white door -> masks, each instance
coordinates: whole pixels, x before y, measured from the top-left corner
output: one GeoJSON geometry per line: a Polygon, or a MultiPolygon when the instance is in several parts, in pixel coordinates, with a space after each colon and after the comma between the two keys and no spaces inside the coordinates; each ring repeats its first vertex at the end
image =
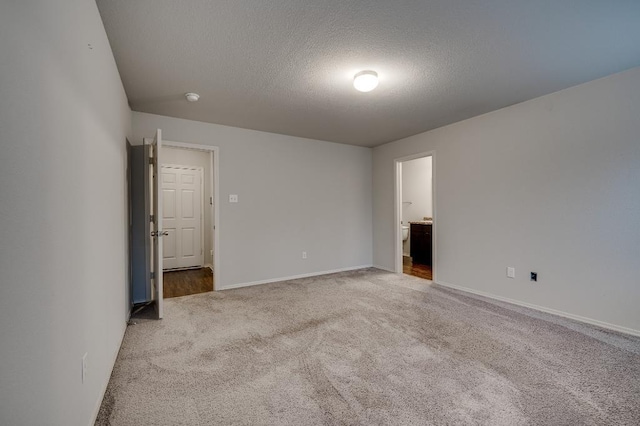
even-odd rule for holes
{"type": "Polygon", "coordinates": [[[162,165],[162,172],[163,228],[166,235],[163,239],[163,263],[164,269],[174,269],[196,267],[202,267],[204,262],[202,230],[202,220],[203,172],[202,168],[184,166],[162,165]]]}
{"type": "Polygon", "coordinates": [[[150,184],[149,193],[152,217],[150,218],[151,224],[151,232],[149,236],[151,240],[151,276],[152,294],[154,295],[156,315],[159,320],[163,317],[163,272],[162,239],[164,235],[162,218],[163,214],[162,196],[160,180],[160,171],[158,166],[161,164],[161,149],[162,145],[161,130],[158,129],[154,138],[150,145],[150,153],[149,172],[151,177],[150,184]]]}

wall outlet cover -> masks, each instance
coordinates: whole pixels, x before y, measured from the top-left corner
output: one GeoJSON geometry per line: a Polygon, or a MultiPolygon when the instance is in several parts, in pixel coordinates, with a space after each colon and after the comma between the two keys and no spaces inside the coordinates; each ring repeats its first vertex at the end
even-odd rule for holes
{"type": "Polygon", "coordinates": [[[515,278],[515,268],[513,267],[507,267],[507,277],[510,278],[515,278]]]}

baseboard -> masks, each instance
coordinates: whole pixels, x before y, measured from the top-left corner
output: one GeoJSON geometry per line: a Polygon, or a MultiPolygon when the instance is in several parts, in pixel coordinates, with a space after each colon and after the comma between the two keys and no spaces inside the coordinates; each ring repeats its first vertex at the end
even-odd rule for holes
{"type": "Polygon", "coordinates": [[[395,273],[395,270],[378,265],[375,265],[375,264],[371,266],[374,267],[374,268],[390,272],[395,273]]]}
{"type": "Polygon", "coordinates": [[[366,265],[362,265],[331,270],[310,273],[276,278],[264,280],[242,283],[228,285],[217,288],[216,290],[226,290],[239,288],[270,283],[291,280],[335,273],[343,272],[372,267],[373,265],[370,264],[366,265]]]}
{"type": "Polygon", "coordinates": [[[205,263],[204,268],[209,268],[213,273],[213,265],[211,264],[206,264],[205,263]]]}
{"type": "Polygon", "coordinates": [[[485,297],[491,299],[508,303],[528,308],[566,318],[618,332],[635,336],[640,336],[640,330],[636,330],[631,328],[620,326],[589,318],[545,307],[500,296],[469,288],[448,283],[441,281],[434,282],[442,286],[469,293],[485,297]]]}
{"type": "Polygon", "coordinates": [[[108,377],[97,403],[96,407],[94,408],[94,412],[92,416],[92,420],[89,426],[94,426],[98,416],[102,403],[104,399],[113,370],[115,366],[116,361],[124,339],[128,323],[130,319],[130,310],[127,316],[127,321],[125,321],[120,342],[112,358],[111,368],[107,377],[108,377]]]}

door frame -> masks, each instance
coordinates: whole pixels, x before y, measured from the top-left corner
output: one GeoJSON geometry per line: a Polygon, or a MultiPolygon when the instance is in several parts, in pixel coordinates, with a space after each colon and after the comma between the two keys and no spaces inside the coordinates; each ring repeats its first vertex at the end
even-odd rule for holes
{"type": "Polygon", "coordinates": [[[210,184],[213,192],[213,199],[214,207],[212,210],[213,219],[212,237],[214,254],[213,261],[213,275],[214,273],[213,292],[222,287],[220,280],[220,251],[219,234],[220,208],[219,197],[220,193],[219,188],[219,163],[220,151],[219,147],[207,145],[167,141],[163,141],[163,146],[208,152],[210,157],[210,166],[212,169],[210,184]]]}
{"type": "MultiPolygon", "coordinates": [[[[165,167],[169,168],[189,170],[194,170],[200,172],[200,181],[201,185],[200,192],[201,197],[200,198],[201,203],[200,207],[201,213],[200,219],[201,239],[201,248],[202,260],[200,268],[205,268],[204,255],[204,238],[205,234],[204,217],[204,168],[200,166],[194,166],[174,164],[164,163],[160,165],[160,171],[165,167]]],[[[169,271],[175,271],[191,269],[197,268],[192,266],[193,267],[185,267],[169,269],[169,271]]],[[[162,144],[166,146],[166,142],[162,144]]]]}
{"type": "Polygon", "coordinates": [[[431,150],[393,159],[394,175],[394,242],[395,272],[399,274],[403,274],[403,253],[402,228],[401,224],[402,218],[402,163],[408,161],[428,157],[432,157],[432,215],[433,219],[432,232],[432,281],[437,283],[437,227],[436,182],[436,154],[435,150],[431,150]]]}
{"type": "Polygon", "coordinates": [[[131,168],[132,146],[128,139],[126,141],[126,169],[127,191],[126,205],[127,211],[127,226],[128,248],[127,254],[128,258],[127,267],[128,284],[127,293],[129,298],[128,301],[129,316],[133,305],[133,282],[132,261],[131,261],[133,250],[133,225],[132,194],[132,172],[131,168]]]}

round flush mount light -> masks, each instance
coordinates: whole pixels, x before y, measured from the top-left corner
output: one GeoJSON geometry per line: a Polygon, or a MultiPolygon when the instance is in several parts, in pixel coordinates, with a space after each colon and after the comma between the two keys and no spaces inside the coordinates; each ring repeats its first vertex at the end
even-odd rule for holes
{"type": "Polygon", "coordinates": [[[354,76],[353,84],[355,89],[362,92],[368,92],[374,90],[378,85],[378,74],[374,71],[369,70],[365,70],[358,73],[354,76]]]}
{"type": "Polygon", "coordinates": [[[199,94],[190,92],[185,94],[186,99],[190,102],[197,102],[199,99],[200,95],[199,94]]]}

